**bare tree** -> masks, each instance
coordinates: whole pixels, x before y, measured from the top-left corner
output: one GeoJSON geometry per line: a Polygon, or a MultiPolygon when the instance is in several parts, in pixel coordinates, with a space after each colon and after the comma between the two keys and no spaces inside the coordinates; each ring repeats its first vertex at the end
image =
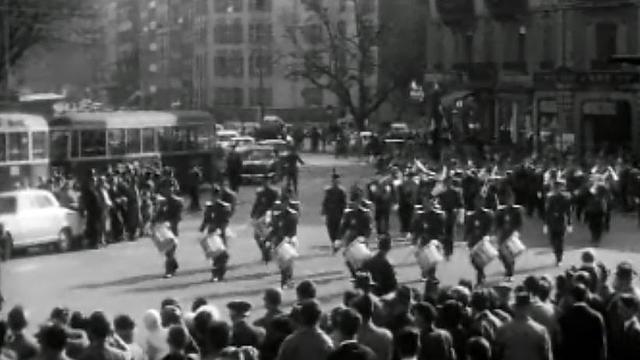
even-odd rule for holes
{"type": "Polygon", "coordinates": [[[0,83],[6,82],[9,75],[9,69],[23,58],[27,52],[35,46],[52,41],[65,41],[86,44],[95,41],[96,32],[87,30],[91,28],[96,29],[93,19],[95,10],[90,1],[82,0],[0,0],[0,54],[0,83]],[[83,25],[71,27],[66,26],[72,18],[74,25],[83,25]]]}
{"type": "Polygon", "coordinates": [[[384,68],[390,76],[386,76],[384,83],[377,83],[375,76],[381,67],[377,51],[381,45],[389,42],[398,34],[392,27],[378,24],[375,14],[369,7],[371,2],[359,0],[350,0],[348,11],[338,12],[324,6],[323,1],[308,1],[304,2],[312,21],[307,21],[296,13],[286,18],[288,30],[285,35],[287,42],[286,71],[288,76],[293,79],[307,81],[317,88],[331,92],[335,95],[343,107],[351,113],[358,129],[362,130],[367,119],[387,100],[392,93],[410,82],[406,79],[411,76],[402,62],[414,59],[402,59],[384,68]]]}

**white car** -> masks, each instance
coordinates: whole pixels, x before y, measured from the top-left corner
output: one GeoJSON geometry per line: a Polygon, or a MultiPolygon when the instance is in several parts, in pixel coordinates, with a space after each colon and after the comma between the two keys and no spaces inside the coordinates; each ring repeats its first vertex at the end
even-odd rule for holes
{"type": "Polygon", "coordinates": [[[255,140],[253,137],[247,136],[239,136],[241,137],[236,137],[231,139],[233,146],[235,146],[240,149],[250,147],[250,146],[255,144],[255,140]]]}
{"type": "Polygon", "coordinates": [[[55,245],[58,251],[63,252],[70,250],[73,239],[82,234],[82,220],[78,212],[62,207],[51,192],[43,190],[19,190],[0,193],[0,235],[2,255],[3,259],[10,259],[13,250],[45,245],[55,245]]]}
{"type": "Polygon", "coordinates": [[[233,144],[233,139],[236,138],[240,137],[240,135],[237,131],[229,130],[223,130],[216,133],[217,140],[217,144],[221,146],[221,147],[225,149],[229,149],[233,144]]]}

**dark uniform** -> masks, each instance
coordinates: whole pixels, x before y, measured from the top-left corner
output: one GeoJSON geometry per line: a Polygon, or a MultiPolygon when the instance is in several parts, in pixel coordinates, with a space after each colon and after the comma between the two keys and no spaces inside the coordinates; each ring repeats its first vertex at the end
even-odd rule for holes
{"type": "Polygon", "coordinates": [[[443,241],[444,253],[448,260],[453,253],[454,233],[456,218],[459,211],[463,210],[464,205],[463,204],[462,194],[456,189],[450,186],[438,196],[439,203],[442,210],[445,214],[445,225],[443,241]]]}
{"type": "Polygon", "coordinates": [[[593,244],[597,246],[599,245],[605,228],[608,203],[607,202],[606,188],[603,186],[598,186],[595,194],[590,194],[586,203],[585,212],[585,220],[588,225],[591,235],[593,244]]]}
{"type": "Polygon", "coordinates": [[[286,181],[287,187],[291,187],[296,194],[298,193],[298,164],[303,165],[305,164],[296,151],[292,151],[284,156],[284,167],[286,177],[286,181]]]}
{"type": "Polygon", "coordinates": [[[547,195],[547,198],[545,210],[545,224],[553,251],[556,257],[556,261],[559,266],[562,262],[564,249],[564,238],[569,226],[571,226],[571,203],[569,195],[563,192],[554,192],[547,195]]]}
{"type": "MultiPolygon", "coordinates": [[[[167,199],[160,197],[156,201],[155,213],[152,222],[154,224],[160,224],[165,222],[169,222],[170,218],[169,207],[167,199]]],[[[165,252],[165,277],[170,277],[174,276],[179,267],[179,265],[176,259],[175,254],[177,250],[175,246],[165,252]]]]}
{"type": "MultiPolygon", "coordinates": [[[[344,212],[340,228],[340,237],[344,244],[344,249],[348,248],[353,241],[359,237],[363,237],[367,239],[371,236],[372,230],[372,218],[369,209],[358,200],[354,200],[344,212]]],[[[354,269],[347,261],[347,266],[354,278],[358,269],[354,269]]]]}
{"type": "Polygon", "coordinates": [[[220,200],[230,205],[231,210],[231,214],[232,216],[235,212],[237,205],[237,193],[233,190],[228,187],[224,186],[220,186],[220,200]]]}
{"type": "MultiPolygon", "coordinates": [[[[274,204],[279,197],[279,192],[268,184],[268,178],[266,178],[263,187],[259,188],[256,193],[256,198],[252,208],[250,216],[253,221],[257,221],[264,217],[268,211],[272,209],[274,204]]],[[[267,262],[270,261],[270,248],[265,245],[266,239],[260,238],[258,233],[254,232],[254,239],[260,250],[262,255],[263,261],[267,262]]]]}
{"type": "Polygon", "coordinates": [[[376,226],[377,234],[389,234],[389,223],[391,211],[394,203],[394,190],[393,186],[389,181],[383,180],[379,181],[377,180],[370,183],[368,187],[368,197],[375,207],[375,211],[374,215],[376,226]]]}
{"type": "MultiPolygon", "coordinates": [[[[272,243],[273,249],[277,249],[280,244],[284,241],[291,241],[297,236],[298,216],[298,212],[292,208],[283,206],[280,204],[276,204],[272,221],[272,229],[269,238],[272,243]]],[[[293,278],[293,261],[287,265],[280,268],[281,276],[281,286],[284,287],[290,284],[293,278]]]]}
{"type": "Polygon", "coordinates": [[[88,245],[93,248],[97,248],[103,241],[105,229],[104,228],[104,220],[106,208],[99,191],[94,183],[86,183],[83,187],[81,197],[81,205],[82,212],[86,219],[85,236],[88,241],[88,245]]]}
{"type": "Polygon", "coordinates": [[[195,166],[189,171],[188,178],[188,191],[190,198],[190,211],[198,211],[201,209],[200,200],[200,185],[202,181],[202,173],[199,167],[195,166]]]}
{"type": "MultiPolygon", "coordinates": [[[[516,231],[521,231],[523,224],[523,208],[517,205],[505,205],[498,208],[495,215],[496,229],[496,237],[497,235],[499,245],[501,245],[516,231]]],[[[506,277],[510,278],[514,276],[515,264],[515,259],[511,259],[504,254],[501,246],[500,247],[500,259],[505,269],[505,273],[506,277]]]]}
{"type": "Polygon", "coordinates": [[[179,236],[179,224],[182,219],[182,212],[184,207],[183,200],[178,196],[172,193],[167,199],[168,213],[170,226],[173,233],[177,236],[179,236]]]}
{"type": "Polygon", "coordinates": [[[242,159],[239,153],[234,149],[229,153],[227,158],[226,171],[229,185],[232,191],[238,193],[242,180],[242,159]]]}
{"type": "Polygon", "coordinates": [[[400,224],[400,231],[404,236],[410,232],[412,214],[417,191],[417,186],[411,178],[405,178],[397,190],[398,198],[398,216],[400,224]]]}
{"type": "MultiPolygon", "coordinates": [[[[335,241],[339,240],[340,223],[347,205],[347,194],[344,188],[343,189],[336,181],[332,186],[325,188],[324,198],[322,204],[321,215],[325,217],[325,222],[331,243],[335,252],[335,241]]],[[[338,174],[333,174],[334,181],[337,180],[338,174]]]]}
{"type": "MultiPolygon", "coordinates": [[[[200,227],[200,233],[206,230],[207,234],[212,234],[218,231],[226,247],[227,245],[227,229],[231,216],[231,205],[221,200],[216,200],[215,202],[209,203],[208,202],[205,210],[202,223],[200,227]]],[[[212,259],[212,281],[221,281],[223,280],[227,270],[226,266],[230,257],[228,251],[226,250],[212,259]]]]}
{"type": "MultiPolygon", "coordinates": [[[[434,208],[417,211],[413,220],[412,229],[413,245],[421,248],[427,245],[432,240],[436,240],[442,243],[445,233],[445,227],[446,217],[445,213],[434,208]]],[[[436,270],[435,266],[422,274],[423,278],[435,279],[436,270]]]]}
{"type": "MultiPolygon", "coordinates": [[[[465,218],[465,236],[469,249],[473,249],[484,237],[490,235],[493,227],[494,215],[492,211],[484,208],[481,208],[468,212],[465,218]]],[[[484,268],[481,267],[472,260],[472,264],[476,271],[477,275],[476,279],[478,284],[482,284],[485,278],[484,268]]]]}

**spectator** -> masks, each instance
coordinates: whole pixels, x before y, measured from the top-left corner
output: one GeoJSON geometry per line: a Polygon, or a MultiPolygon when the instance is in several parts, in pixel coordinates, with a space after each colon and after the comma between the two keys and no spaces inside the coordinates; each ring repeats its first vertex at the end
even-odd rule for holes
{"type": "Polygon", "coordinates": [[[445,330],[435,328],[435,323],[437,319],[437,311],[435,307],[429,303],[425,302],[421,302],[413,306],[413,311],[420,334],[420,348],[418,360],[455,360],[456,356],[451,335],[445,330]]]}
{"type": "Polygon", "coordinates": [[[587,305],[588,291],[584,285],[580,284],[576,284],[570,289],[567,300],[569,306],[559,320],[561,329],[562,346],[561,349],[561,358],[566,359],[574,358],[584,360],[607,360],[606,336],[603,319],[601,315],[587,305]]]}
{"type": "Polygon", "coordinates": [[[88,318],[87,327],[87,333],[89,337],[90,345],[80,356],[78,360],[128,360],[122,352],[111,347],[106,343],[111,334],[111,324],[105,314],[100,311],[96,311],[88,318]]]}
{"type": "Polygon", "coordinates": [[[364,270],[369,272],[373,281],[376,285],[373,292],[377,296],[384,296],[396,290],[398,285],[394,268],[387,258],[388,254],[391,249],[391,238],[387,234],[380,237],[378,244],[378,250],[374,257],[365,263],[364,270]]]}
{"type": "Polygon", "coordinates": [[[373,360],[377,359],[375,353],[369,348],[357,342],[356,337],[362,322],[362,319],[356,311],[351,309],[343,309],[339,318],[338,329],[341,341],[334,351],[329,355],[328,360],[373,360]]]}
{"type": "Polygon", "coordinates": [[[251,304],[245,301],[232,301],[227,306],[230,312],[230,318],[232,322],[232,328],[231,345],[239,347],[244,346],[252,346],[250,347],[260,348],[265,336],[265,329],[256,327],[249,324],[247,319],[252,308],[251,304]]]}
{"type": "Polygon", "coordinates": [[[7,342],[6,346],[16,354],[18,360],[26,360],[34,358],[38,354],[39,350],[36,340],[30,335],[25,333],[28,323],[27,317],[25,311],[22,306],[16,306],[10,310],[7,316],[7,324],[11,332],[11,339],[7,342]]]}
{"type": "Polygon", "coordinates": [[[37,358],[39,360],[68,360],[67,356],[64,354],[67,343],[67,333],[65,327],[54,323],[48,323],[41,327],[37,335],[40,348],[40,353],[37,358]]]}
{"type": "Polygon", "coordinates": [[[70,317],[70,313],[69,309],[62,307],[55,307],[52,311],[49,318],[50,320],[51,321],[65,327],[69,325],[70,317]]]}
{"type": "Polygon", "coordinates": [[[624,320],[623,336],[620,340],[620,353],[622,357],[618,358],[621,360],[628,360],[637,359],[640,354],[640,322],[638,319],[638,313],[640,310],[640,303],[635,297],[629,294],[624,294],[618,299],[619,303],[618,310],[620,314],[620,318],[624,320]]]}
{"type": "Polygon", "coordinates": [[[185,351],[187,346],[189,342],[189,336],[187,332],[184,327],[178,325],[174,325],[169,328],[167,340],[167,344],[169,345],[169,353],[162,358],[164,360],[187,360],[188,358],[185,351]]]}
{"type": "Polygon", "coordinates": [[[459,359],[464,359],[466,354],[465,349],[469,334],[468,330],[462,325],[463,311],[461,304],[455,300],[448,300],[442,305],[441,314],[441,322],[442,328],[448,331],[451,335],[453,340],[453,344],[456,354],[459,359]]]}
{"type": "Polygon", "coordinates": [[[208,325],[204,345],[205,352],[201,355],[201,360],[209,360],[220,359],[220,355],[223,350],[229,346],[230,341],[231,329],[225,322],[218,321],[214,321],[208,325]]]}
{"type": "Polygon", "coordinates": [[[614,359],[624,356],[618,348],[619,341],[622,337],[624,326],[624,321],[620,318],[618,308],[619,302],[616,300],[625,294],[633,295],[636,299],[640,299],[640,290],[633,285],[633,281],[635,273],[633,266],[628,262],[621,262],[617,267],[613,281],[613,288],[614,292],[610,299],[606,312],[607,324],[607,338],[609,346],[609,355],[614,359]]]}
{"type": "Polygon", "coordinates": [[[266,290],[263,297],[263,300],[266,311],[265,315],[259,319],[254,322],[254,325],[268,330],[269,325],[273,319],[283,314],[282,310],[280,308],[282,301],[282,293],[280,289],[272,288],[266,290]]]}
{"type": "Polygon", "coordinates": [[[532,320],[538,323],[546,328],[551,340],[553,353],[557,358],[560,341],[560,327],[558,321],[558,312],[556,306],[549,301],[551,290],[551,284],[548,279],[532,277],[529,281],[529,286],[525,285],[532,295],[532,302],[529,308],[528,314],[532,320]]]}
{"type": "Polygon", "coordinates": [[[199,297],[195,299],[192,305],[191,310],[194,314],[195,313],[202,307],[208,305],[208,304],[206,299],[202,297],[199,297]]]}
{"type": "Polygon", "coordinates": [[[516,293],[516,297],[514,307],[514,316],[513,320],[499,329],[496,335],[496,360],[549,360],[553,359],[551,348],[551,343],[546,329],[541,325],[533,321],[528,315],[531,302],[530,294],[522,286],[516,293]]]}
{"type": "Polygon", "coordinates": [[[401,330],[397,337],[396,348],[397,346],[397,352],[400,360],[418,360],[418,353],[420,345],[419,342],[419,336],[418,331],[412,328],[406,328],[401,330]]]}
{"type": "Polygon", "coordinates": [[[378,360],[391,360],[393,353],[393,336],[389,330],[377,326],[373,323],[372,318],[374,311],[374,306],[370,296],[362,295],[353,301],[352,304],[353,308],[358,312],[362,319],[362,323],[358,332],[357,337],[358,342],[370,348],[377,356],[378,360]]]}
{"type": "Polygon", "coordinates": [[[466,347],[466,351],[467,355],[466,360],[492,360],[492,355],[491,346],[487,340],[482,337],[473,337],[468,340],[466,347]]]}
{"type": "Polygon", "coordinates": [[[414,324],[414,320],[410,313],[411,306],[413,301],[411,288],[402,285],[396,292],[391,304],[391,308],[389,310],[389,321],[386,327],[391,331],[394,336],[398,334],[401,329],[415,325],[414,324]]]}
{"type": "Polygon", "coordinates": [[[273,360],[277,357],[279,348],[280,348],[283,342],[294,331],[290,319],[285,314],[274,317],[271,321],[266,330],[266,334],[261,351],[261,360],[273,360]]]}
{"type": "Polygon", "coordinates": [[[481,336],[488,340],[492,344],[494,343],[496,334],[502,323],[490,310],[490,302],[491,300],[489,291],[485,289],[481,290],[477,290],[473,292],[470,302],[472,314],[471,332],[470,336],[481,336]]]}
{"type": "Polygon", "coordinates": [[[174,325],[183,325],[183,321],[182,312],[179,306],[173,305],[168,305],[162,307],[160,311],[161,323],[164,328],[168,328],[174,325]]]}
{"type": "Polygon", "coordinates": [[[67,329],[67,335],[66,356],[73,359],[77,359],[89,346],[89,340],[86,332],[87,320],[81,312],[75,310],[71,315],[68,321],[68,325],[64,324],[63,326],[61,321],[53,322],[67,329]]]}
{"type": "Polygon", "coordinates": [[[300,282],[296,288],[297,301],[300,302],[307,300],[312,300],[316,298],[317,292],[315,284],[310,280],[305,280],[300,282]]]}
{"type": "Polygon", "coordinates": [[[319,303],[314,300],[305,300],[300,303],[294,308],[294,312],[299,328],[294,331],[294,333],[287,337],[282,344],[277,357],[278,360],[297,360],[301,359],[308,360],[326,360],[333,349],[332,343],[328,336],[319,327],[319,322],[322,314],[319,303]]]}
{"type": "Polygon", "coordinates": [[[200,350],[200,356],[205,357],[209,354],[209,350],[206,345],[206,340],[207,332],[209,327],[214,321],[218,321],[219,317],[217,314],[217,308],[207,305],[199,308],[194,316],[192,330],[192,335],[197,345],[200,350]]]}
{"type": "Polygon", "coordinates": [[[143,317],[143,322],[145,326],[146,334],[146,338],[143,344],[143,348],[149,360],[160,360],[168,353],[169,349],[166,343],[167,331],[161,325],[161,320],[159,312],[156,310],[148,310],[143,317]]]}
{"type": "Polygon", "coordinates": [[[0,360],[17,360],[17,355],[11,350],[6,347],[6,340],[8,333],[8,327],[5,321],[0,321],[0,360]]]}
{"type": "Polygon", "coordinates": [[[133,319],[127,315],[119,315],[114,320],[114,328],[116,336],[125,347],[123,351],[127,352],[131,360],[146,360],[143,349],[135,341],[135,329],[136,325],[133,319]]]}

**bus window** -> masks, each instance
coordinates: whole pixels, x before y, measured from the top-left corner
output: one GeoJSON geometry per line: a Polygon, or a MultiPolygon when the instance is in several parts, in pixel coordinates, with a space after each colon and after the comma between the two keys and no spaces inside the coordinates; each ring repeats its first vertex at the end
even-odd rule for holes
{"type": "Polygon", "coordinates": [[[51,141],[50,148],[50,152],[52,160],[59,161],[67,159],[67,155],[69,139],[69,133],[64,131],[52,131],[50,137],[51,141]]]}
{"type": "Polygon", "coordinates": [[[210,147],[211,129],[207,127],[199,127],[197,133],[197,139],[198,149],[201,150],[206,150],[210,149],[210,147]]]}
{"type": "Polygon", "coordinates": [[[72,146],[71,151],[71,157],[74,158],[79,158],[80,156],[80,146],[81,132],[79,131],[73,131],[72,134],[71,142],[72,146]]]}
{"type": "Polygon", "coordinates": [[[145,153],[151,153],[156,151],[154,136],[154,129],[143,129],[142,132],[142,152],[145,153]]]}
{"type": "Polygon", "coordinates": [[[49,154],[48,155],[47,138],[47,132],[32,132],[32,156],[34,160],[38,160],[47,159],[49,154]]]}
{"type": "Polygon", "coordinates": [[[114,129],[112,130],[108,130],[108,139],[109,155],[124,155],[126,150],[125,137],[125,129],[114,129]]]}
{"type": "Polygon", "coordinates": [[[159,147],[161,151],[168,152],[174,150],[174,144],[177,140],[175,138],[174,129],[167,127],[158,129],[158,135],[159,147]]]}
{"type": "Polygon", "coordinates": [[[189,132],[187,128],[178,128],[174,130],[175,136],[176,141],[175,141],[173,150],[176,151],[183,151],[188,149],[188,132],[189,132]]]}
{"type": "Polygon", "coordinates": [[[81,157],[89,157],[106,156],[106,134],[104,130],[93,130],[91,131],[81,131],[80,135],[81,151],[81,157]]]}
{"type": "Polygon", "coordinates": [[[198,129],[194,127],[190,127],[190,128],[185,129],[186,135],[186,150],[197,150],[198,148],[198,141],[197,137],[198,129]]]}
{"type": "Polygon", "coordinates": [[[0,162],[4,162],[7,160],[6,153],[6,134],[4,133],[0,133],[0,162]]]}
{"type": "Polygon", "coordinates": [[[126,147],[126,154],[137,154],[141,152],[141,140],[140,142],[141,130],[139,129],[126,129],[126,140],[127,138],[126,147]]]}
{"type": "Polygon", "coordinates": [[[25,161],[29,159],[28,133],[24,132],[25,133],[19,132],[21,133],[8,133],[8,161],[25,161]]]}

